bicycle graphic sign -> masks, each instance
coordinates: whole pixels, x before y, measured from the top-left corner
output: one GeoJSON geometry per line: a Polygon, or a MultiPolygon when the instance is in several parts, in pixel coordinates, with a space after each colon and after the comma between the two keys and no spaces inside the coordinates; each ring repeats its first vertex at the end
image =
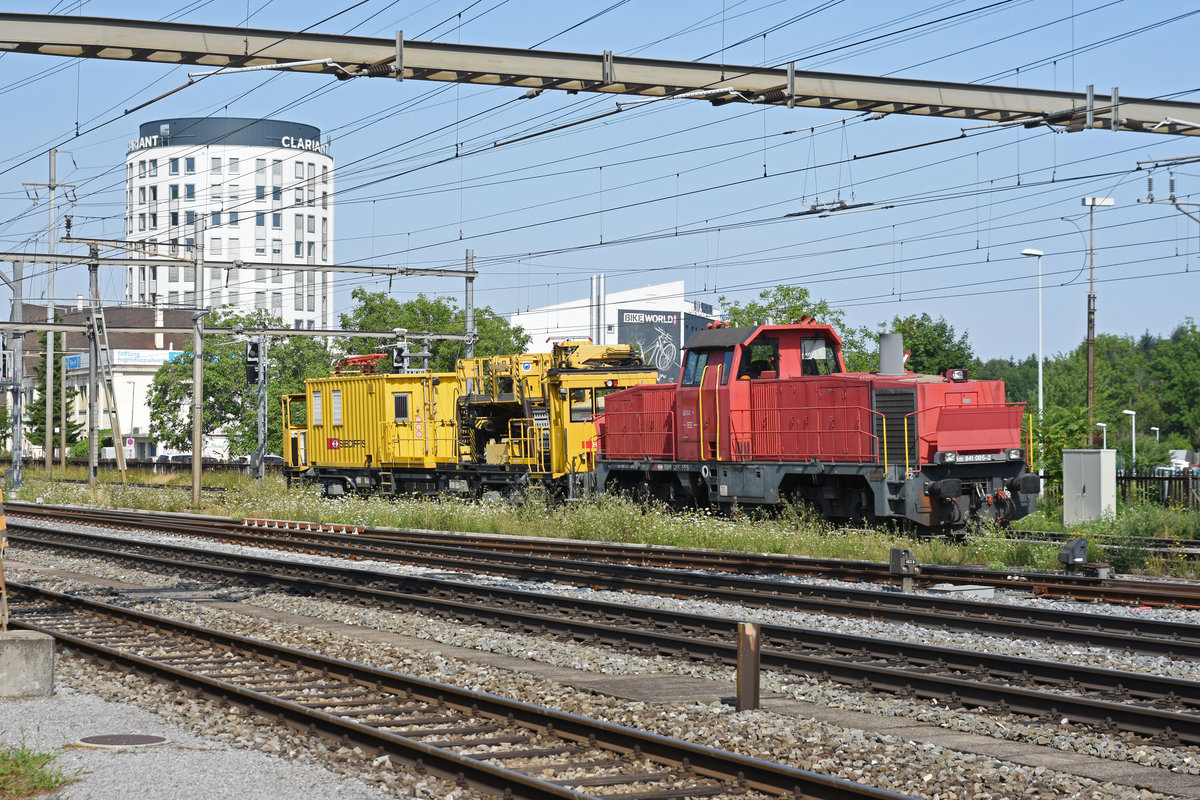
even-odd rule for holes
{"type": "Polygon", "coordinates": [[[681,312],[672,311],[621,309],[618,313],[618,342],[636,345],[640,350],[644,361],[655,366],[659,373],[659,382],[672,382],[677,379],[681,361],[682,346],[681,312]]]}

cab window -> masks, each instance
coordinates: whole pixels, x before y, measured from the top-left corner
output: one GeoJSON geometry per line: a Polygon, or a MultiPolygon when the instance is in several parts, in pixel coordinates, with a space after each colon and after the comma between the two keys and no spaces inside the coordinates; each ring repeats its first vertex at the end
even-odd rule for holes
{"type": "Polygon", "coordinates": [[[592,402],[592,389],[587,388],[570,389],[570,422],[586,422],[594,415],[595,411],[592,402]]]}
{"type": "Polygon", "coordinates": [[[688,351],[681,378],[681,385],[686,386],[695,386],[699,385],[701,376],[700,361],[701,353],[697,351],[688,351]]]}
{"type": "Polygon", "coordinates": [[[833,344],[823,337],[801,340],[801,374],[806,376],[813,375],[830,375],[841,371],[833,344]]]}
{"type": "Polygon", "coordinates": [[[778,339],[762,339],[754,342],[743,348],[738,374],[738,379],[759,379],[763,373],[774,373],[773,377],[778,377],[778,339]]]}

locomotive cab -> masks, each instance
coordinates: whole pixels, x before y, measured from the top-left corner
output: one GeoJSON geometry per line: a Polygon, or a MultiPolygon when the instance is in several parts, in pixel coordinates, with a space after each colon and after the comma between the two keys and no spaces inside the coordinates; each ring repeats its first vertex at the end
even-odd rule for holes
{"type": "Polygon", "coordinates": [[[727,509],[795,502],[810,504],[831,518],[904,520],[930,530],[962,529],[970,518],[1012,520],[1032,511],[1038,479],[1026,471],[1021,436],[1022,405],[1006,404],[1003,383],[907,373],[902,367],[877,373],[846,373],[840,338],[832,328],[805,319],[793,324],[735,328],[717,324],[691,336],[678,384],[636,388],[608,399],[595,478],[600,490],[614,488],[671,502],[690,502],[727,509]]]}

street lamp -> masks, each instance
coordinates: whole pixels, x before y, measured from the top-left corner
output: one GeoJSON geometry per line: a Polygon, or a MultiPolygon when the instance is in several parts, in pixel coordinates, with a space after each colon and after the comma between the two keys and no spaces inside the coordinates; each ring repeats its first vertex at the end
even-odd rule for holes
{"type": "Polygon", "coordinates": [[[1131,462],[1136,465],[1136,411],[1128,409],[1124,409],[1122,413],[1130,416],[1131,420],[1131,432],[1132,436],[1131,455],[1131,462]]]}
{"type": "Polygon", "coordinates": [[[1154,432],[1156,438],[1156,442],[1160,441],[1160,428],[1151,425],[1150,430],[1154,432]]]}
{"type": "Polygon", "coordinates": [[[1039,418],[1038,422],[1039,436],[1039,476],[1043,476],[1041,438],[1041,429],[1044,409],[1043,396],[1043,331],[1042,322],[1043,318],[1042,309],[1042,263],[1043,251],[1029,248],[1020,251],[1023,256],[1037,257],[1038,269],[1038,412],[1039,418]]]}
{"type": "Polygon", "coordinates": [[[1107,450],[1107,438],[1106,423],[1100,422],[1095,425],[1102,428],[1102,449],[1107,450]]]}

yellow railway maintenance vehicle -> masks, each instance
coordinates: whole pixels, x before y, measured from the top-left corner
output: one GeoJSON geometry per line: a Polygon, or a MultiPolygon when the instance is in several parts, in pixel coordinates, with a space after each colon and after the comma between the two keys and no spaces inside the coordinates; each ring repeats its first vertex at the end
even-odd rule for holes
{"type": "Polygon", "coordinates": [[[282,397],[286,471],[289,478],[318,482],[326,496],[360,493],[413,494],[509,492],[531,484],[547,485],[567,497],[577,497],[590,474],[596,434],[594,416],[603,411],[605,396],[628,386],[657,382],[657,372],[627,345],[595,345],[582,340],[556,343],[551,353],[460,359],[454,373],[386,368],[387,354],[345,357],[334,363],[332,376],[306,380],[304,393],[282,397]]]}

